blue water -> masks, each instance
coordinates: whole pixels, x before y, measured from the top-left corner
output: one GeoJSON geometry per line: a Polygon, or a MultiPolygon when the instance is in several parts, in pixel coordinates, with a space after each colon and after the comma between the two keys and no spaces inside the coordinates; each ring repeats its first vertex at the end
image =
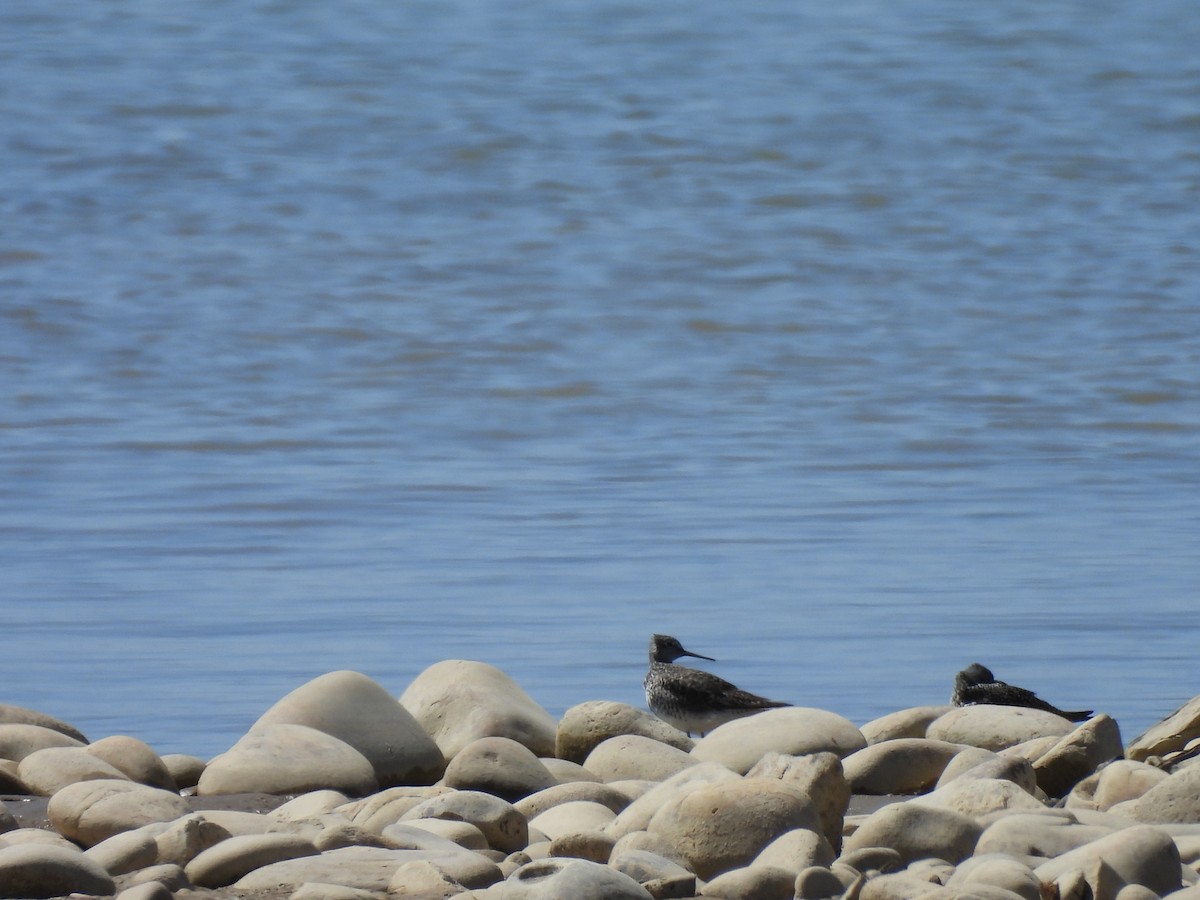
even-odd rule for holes
{"type": "Polygon", "coordinates": [[[220,753],[281,695],[326,670],[357,668],[396,693],[440,658],[479,658],[503,668],[552,713],[599,697],[639,704],[648,634],[662,630],[720,661],[706,666],[748,689],[865,721],[899,707],[946,701],[955,671],[975,660],[1065,706],[1108,710],[1130,738],[1200,691],[1195,650],[1200,614],[1200,20],[1189,2],[948,5],[851,0],[826,8],[789,2],[446,2],[48,4],[9,0],[0,12],[0,696],[69,720],[93,737],[132,733],[165,752],[220,753]]]}

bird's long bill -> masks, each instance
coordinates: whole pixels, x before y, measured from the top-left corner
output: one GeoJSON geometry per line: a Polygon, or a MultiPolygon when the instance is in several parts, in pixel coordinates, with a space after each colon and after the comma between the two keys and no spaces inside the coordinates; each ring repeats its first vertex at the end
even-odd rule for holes
{"type": "Polygon", "coordinates": [[[713,658],[684,649],[683,648],[682,656],[686,656],[711,661],[717,661],[713,658]]]}

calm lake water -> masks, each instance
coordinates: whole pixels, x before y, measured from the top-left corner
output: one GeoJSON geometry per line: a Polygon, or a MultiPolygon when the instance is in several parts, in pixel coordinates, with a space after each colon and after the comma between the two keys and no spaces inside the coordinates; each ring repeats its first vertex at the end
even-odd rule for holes
{"type": "Polygon", "coordinates": [[[398,694],[424,667],[444,658],[476,658],[503,668],[552,713],[600,697],[640,704],[648,634],[664,631],[720,661],[703,665],[753,691],[865,721],[898,707],[946,701],[955,671],[975,660],[1063,705],[1110,711],[1129,739],[1200,691],[1200,20],[1191,2],[950,5],[930,0],[851,0],[837,4],[516,0],[48,4],[11,0],[0,7],[0,699],[68,719],[92,737],[131,733],[164,752],[220,753],[286,692],[331,669],[356,668],[398,694]]]}

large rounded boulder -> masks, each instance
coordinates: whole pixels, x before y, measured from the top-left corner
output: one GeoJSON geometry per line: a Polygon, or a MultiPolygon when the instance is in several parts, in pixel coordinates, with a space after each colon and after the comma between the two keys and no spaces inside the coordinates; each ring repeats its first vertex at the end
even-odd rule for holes
{"type": "Polygon", "coordinates": [[[446,660],[428,667],[411,683],[399,700],[433,739],[448,760],[469,744],[482,737],[506,737],[524,745],[537,756],[554,757],[558,722],[538,704],[508,675],[494,666],[470,660],[446,660]]]}
{"type": "Polygon", "coordinates": [[[251,731],[267,726],[285,724],[306,726],[336,738],[354,748],[370,762],[380,787],[400,785],[429,784],[441,777],[445,764],[440,750],[420,723],[383,687],[365,675],[354,671],[343,670],[328,673],[310,681],[283,697],[260,717],[251,731]]]}

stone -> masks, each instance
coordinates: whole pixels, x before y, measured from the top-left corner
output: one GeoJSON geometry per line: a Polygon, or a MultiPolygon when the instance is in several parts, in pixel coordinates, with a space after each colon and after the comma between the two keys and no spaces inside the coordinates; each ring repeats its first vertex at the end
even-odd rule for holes
{"type": "Polygon", "coordinates": [[[792,880],[804,869],[814,866],[826,866],[832,863],[836,857],[836,853],[824,835],[818,832],[805,828],[796,828],[783,833],[760,851],[750,864],[753,867],[767,867],[786,870],[790,872],[792,880]]]}
{"type": "Polygon", "coordinates": [[[276,833],[231,837],[201,852],[184,867],[189,880],[198,887],[219,888],[231,885],[250,872],[281,861],[316,855],[318,851],[309,839],[293,834],[276,833]]]}
{"type": "MultiPolygon", "coordinates": [[[[235,888],[246,891],[261,890],[294,889],[305,883],[330,883],[363,890],[387,892],[397,871],[404,864],[422,860],[431,862],[452,879],[468,889],[484,888],[500,880],[501,874],[497,865],[480,854],[461,849],[444,840],[434,849],[391,849],[371,847],[349,847],[332,850],[314,856],[289,859],[259,868],[245,875],[234,884],[235,888]],[[452,849],[441,849],[448,844],[452,849]]],[[[437,836],[425,835],[432,840],[437,836]]]]}
{"type": "Polygon", "coordinates": [[[1140,797],[1121,809],[1126,815],[1142,823],[1200,823],[1200,767],[1193,766],[1180,769],[1153,786],[1140,797]]]}
{"type": "MultiPolygon", "coordinates": [[[[11,724],[33,725],[58,732],[76,741],[78,746],[88,744],[87,738],[74,726],[48,714],[26,708],[13,705],[0,703],[0,726],[11,724]]],[[[4,754],[0,754],[6,758],[12,758],[4,754]]]]}
{"type": "Polygon", "coordinates": [[[1037,782],[1032,763],[1023,757],[1002,755],[982,748],[967,748],[955,756],[950,762],[939,778],[935,789],[943,787],[957,778],[972,779],[996,779],[1010,781],[1032,796],[1037,791],[1037,782]]]}
{"type": "Polygon", "coordinates": [[[390,788],[352,802],[343,807],[339,807],[334,810],[345,816],[354,824],[376,833],[381,833],[383,828],[398,821],[405,813],[427,800],[453,791],[442,786],[399,788],[390,788]]]}
{"type": "Polygon", "coordinates": [[[388,847],[388,842],[380,835],[347,822],[330,822],[310,839],[318,851],[324,852],[330,850],[353,846],[388,847]]]}
{"type": "Polygon", "coordinates": [[[946,883],[947,887],[956,888],[968,894],[973,887],[988,886],[1003,889],[1025,900],[1041,900],[1042,896],[1038,879],[1028,865],[1010,856],[1002,854],[977,854],[959,865],[946,883]]]}
{"type": "Polygon", "coordinates": [[[841,897],[849,886],[841,881],[839,877],[823,865],[812,865],[796,876],[796,885],[794,891],[797,900],[828,900],[841,897]]]}
{"type": "Polygon", "coordinates": [[[486,836],[477,826],[469,822],[446,819],[425,818],[408,820],[406,826],[421,829],[451,841],[457,845],[469,850],[486,851],[490,849],[486,836]]]}
{"type": "MultiPolygon", "coordinates": [[[[51,830],[33,827],[27,828],[16,828],[14,819],[12,829],[0,834],[0,847],[33,842],[51,843],[71,849],[77,850],[79,849],[75,844],[51,830]]],[[[5,808],[0,802],[0,812],[5,808]]]]}
{"type": "Polygon", "coordinates": [[[1118,760],[1104,767],[1099,773],[1093,795],[1093,799],[1098,809],[1106,810],[1118,803],[1138,799],[1156,785],[1170,777],[1168,773],[1147,763],[1128,760],[1118,760]]]}
{"type": "Polygon", "coordinates": [[[227,829],[199,813],[193,813],[168,824],[165,828],[154,827],[158,832],[154,838],[157,849],[157,861],[162,864],[170,863],[185,868],[195,857],[233,836],[227,829]]]}
{"type": "Polygon", "coordinates": [[[154,882],[160,884],[173,893],[190,890],[194,887],[188,879],[182,868],[173,864],[162,864],[149,866],[121,878],[119,883],[128,886],[154,882]]]}
{"type": "Polygon", "coordinates": [[[561,803],[580,801],[589,801],[604,804],[615,814],[620,812],[630,804],[626,795],[612,786],[596,782],[572,782],[551,787],[526,797],[514,803],[516,809],[530,819],[561,803]]]}
{"type": "Polygon", "coordinates": [[[692,898],[696,892],[696,876],[674,860],[648,850],[630,849],[620,853],[613,853],[610,864],[614,869],[632,878],[656,898],[692,898]]]}
{"type": "Polygon", "coordinates": [[[541,762],[551,773],[559,784],[582,782],[601,782],[600,778],[580,764],[566,760],[547,757],[538,757],[541,762]]]}
{"type": "Polygon", "coordinates": [[[22,795],[31,793],[27,786],[19,779],[19,763],[9,759],[0,759],[0,795],[22,795]]]}
{"type": "Polygon", "coordinates": [[[749,864],[768,844],[789,830],[802,827],[820,833],[821,822],[809,799],[800,789],[784,781],[762,778],[744,778],[705,785],[673,796],[654,814],[646,829],[663,837],[688,861],[688,868],[706,881],[723,872],[749,864]]]}
{"type": "MultiPolygon", "coordinates": [[[[434,863],[428,860],[415,860],[398,865],[389,883],[387,893],[389,900],[400,898],[411,898],[411,900],[443,900],[465,892],[465,888],[458,882],[449,876],[434,863]]],[[[322,895],[312,900],[329,900],[326,894],[322,895]]],[[[295,894],[288,900],[298,900],[295,894]]]]}
{"type": "Polygon", "coordinates": [[[630,853],[639,853],[643,852],[668,860],[687,871],[687,860],[671,843],[660,835],[644,831],[633,831],[616,840],[610,855],[610,864],[630,853]]]}
{"type": "Polygon", "coordinates": [[[753,866],[734,869],[718,876],[704,886],[704,897],[730,898],[728,900],[793,900],[797,872],[771,866],[753,866]]]}
{"type": "Polygon", "coordinates": [[[211,760],[198,782],[197,791],[200,796],[258,792],[272,794],[302,793],[317,789],[335,789],[351,795],[365,795],[379,790],[375,770],[370,761],[353,747],[330,734],[299,724],[258,724],[227,751],[211,760]]]}
{"type": "Polygon", "coordinates": [[[1075,784],[1109,761],[1122,758],[1124,751],[1118,724],[1107,714],[1098,714],[1077,727],[1036,760],[1033,765],[1039,787],[1050,797],[1064,797],[1075,784]]]}
{"type": "Polygon", "coordinates": [[[1038,738],[1050,737],[1061,738],[1073,730],[1076,726],[1066,719],[1045,711],[1025,708],[987,705],[973,705],[953,709],[931,723],[927,732],[928,738],[999,751],[1038,738]]]}
{"type": "Polygon", "coordinates": [[[0,896],[9,898],[62,896],[72,894],[111,895],[115,893],[115,884],[111,876],[97,863],[77,849],[68,849],[55,844],[30,843],[0,848],[0,896]]]}
{"type": "Polygon", "coordinates": [[[853,793],[877,795],[906,795],[922,793],[932,788],[948,764],[963,747],[958,744],[924,738],[899,738],[871,744],[841,760],[845,776],[853,793]]]}
{"type": "Polygon", "coordinates": [[[809,797],[819,815],[825,837],[836,852],[841,849],[844,817],[851,798],[851,790],[845,777],[842,762],[838,755],[830,752],[819,752],[799,757],[773,753],[766,754],[746,773],[747,777],[759,777],[778,778],[798,788],[809,797]]]}
{"type": "Polygon", "coordinates": [[[405,690],[400,701],[434,740],[447,760],[451,759],[471,742],[483,737],[507,737],[524,745],[537,756],[554,756],[558,722],[503,671],[484,663],[465,660],[446,660],[427,667],[405,690]]]}
{"type": "Polygon", "coordinates": [[[401,823],[414,819],[427,818],[442,818],[470,822],[480,829],[491,847],[504,853],[510,853],[522,849],[529,843],[528,820],[509,803],[489,794],[472,791],[458,791],[436,796],[417,804],[400,818],[401,823]]]}
{"type": "Polygon", "coordinates": [[[117,900],[172,900],[173,894],[167,887],[160,883],[151,881],[138,884],[122,890],[118,896],[117,900]]]}
{"type": "Polygon", "coordinates": [[[585,761],[585,767],[606,782],[636,779],[663,781],[685,768],[696,765],[698,760],[686,752],[652,739],[638,735],[619,735],[606,740],[594,748],[585,761]]]}
{"type": "Polygon", "coordinates": [[[558,805],[542,813],[530,821],[529,825],[552,840],[567,834],[590,831],[599,831],[615,818],[615,814],[606,806],[590,801],[575,801],[558,805]]]}
{"type": "Polygon", "coordinates": [[[101,867],[111,876],[116,877],[157,864],[158,860],[158,848],[153,836],[142,829],[118,833],[96,844],[85,851],[86,856],[101,867]]]}
{"type": "Polygon", "coordinates": [[[189,754],[166,754],[160,758],[172,779],[176,790],[182,791],[196,786],[207,764],[205,760],[189,754]]]}
{"type": "Polygon", "coordinates": [[[846,719],[834,713],[823,710],[803,707],[785,707],[766,711],[721,725],[696,743],[691,755],[697,760],[721,763],[739,774],[745,774],[768,752],[796,756],[828,751],[842,758],[866,746],[865,739],[856,727],[846,719]]]}
{"type": "Polygon", "coordinates": [[[1047,861],[1034,870],[1036,876],[1044,882],[1054,882],[1064,875],[1075,870],[1082,871],[1095,897],[1112,896],[1113,880],[1117,889],[1125,885],[1135,884],[1144,886],[1161,895],[1177,890],[1182,886],[1182,866],[1177,846],[1166,831],[1149,825],[1138,825],[1119,830],[1047,861]]]}
{"type": "Polygon", "coordinates": [[[875,812],[851,835],[844,842],[844,853],[866,847],[886,847],[897,851],[906,864],[922,858],[934,857],[954,863],[960,862],[971,855],[982,832],[981,828],[973,818],[951,810],[922,805],[912,802],[900,802],[885,806],[875,812]]]}
{"type": "Polygon", "coordinates": [[[105,761],[94,756],[82,747],[51,747],[32,752],[20,761],[18,772],[21,780],[33,793],[48,797],[69,784],[92,780],[128,779],[126,775],[105,761]]]}
{"type": "Polygon", "coordinates": [[[321,817],[351,803],[350,799],[342,792],[329,789],[319,789],[298,795],[272,810],[270,816],[283,822],[301,822],[321,817]]]}
{"type": "Polygon", "coordinates": [[[158,754],[144,742],[131,736],[113,735],[87,745],[87,752],[105,761],[123,773],[127,778],[138,783],[167,790],[178,790],[173,778],[158,754]]]}
{"type": "Polygon", "coordinates": [[[981,856],[1002,854],[1019,859],[1052,859],[1112,833],[1113,828],[1080,824],[1073,814],[1055,810],[1035,813],[1023,813],[1004,816],[991,822],[980,837],[976,847],[976,854],[981,856]]]}
{"type": "Polygon", "coordinates": [[[905,866],[905,860],[897,850],[883,846],[863,846],[845,851],[831,867],[831,871],[839,867],[847,867],[859,873],[897,873],[905,866]]]}
{"type": "Polygon", "coordinates": [[[233,836],[252,834],[261,834],[280,830],[279,821],[269,814],[248,812],[240,810],[212,809],[204,809],[203,815],[205,819],[227,830],[233,836]]]}
{"type": "Polygon", "coordinates": [[[1170,715],[1133,740],[1126,749],[1126,758],[1135,761],[1144,762],[1153,758],[1160,758],[1183,749],[1188,743],[1200,737],[1200,695],[1190,700],[1170,715]]]}
{"type": "Polygon", "coordinates": [[[442,776],[446,764],[436,744],[410,712],[377,682],[359,672],[342,670],[327,673],[300,686],[278,701],[257,720],[251,732],[262,726],[285,724],[306,726],[336,738],[352,747],[369,761],[380,787],[430,784],[442,776]]]}
{"type": "Polygon", "coordinates": [[[928,806],[951,810],[978,819],[1003,811],[1018,810],[1044,810],[1044,804],[1013,782],[1007,780],[982,778],[960,778],[926,795],[916,798],[914,802],[928,806]]]}
{"type": "Polygon", "coordinates": [[[862,726],[861,731],[868,744],[903,738],[925,738],[930,724],[942,715],[954,708],[950,705],[928,705],[899,710],[880,717],[862,726]]]}
{"type": "Polygon", "coordinates": [[[173,821],[189,812],[186,801],[175,793],[134,783],[126,780],[97,780],[74,783],[63,788],[51,796],[47,809],[50,822],[60,834],[86,847],[90,847],[115,834],[155,822],[173,821]]]}
{"type": "Polygon", "coordinates": [[[813,866],[801,871],[797,876],[794,885],[794,895],[797,900],[829,900],[843,897],[844,893],[849,886],[841,881],[829,868],[821,866],[813,866]]]}
{"type": "Polygon", "coordinates": [[[616,842],[612,837],[597,831],[578,831],[563,834],[551,840],[548,856],[555,857],[568,857],[586,859],[594,862],[606,864],[611,857],[616,842]]]}
{"type": "Polygon", "coordinates": [[[555,755],[562,759],[582,763],[596,746],[613,737],[621,735],[636,735],[652,739],[687,752],[693,748],[695,741],[650,713],[627,704],[611,701],[588,701],[569,708],[557,725],[555,755]]]}
{"type": "Polygon", "coordinates": [[[0,758],[20,762],[27,756],[36,751],[49,748],[75,747],[79,748],[85,746],[83,742],[54,729],[34,724],[10,723],[0,725],[0,758]]]}
{"type": "Polygon", "coordinates": [[[637,881],[611,867],[579,859],[550,858],[531,862],[517,869],[504,883],[503,900],[559,900],[564,897],[573,900],[653,900],[653,896],[637,881]]]}
{"type": "Polygon", "coordinates": [[[714,763],[704,763],[683,770],[651,789],[628,805],[604,830],[618,840],[629,832],[646,830],[653,816],[667,803],[690,792],[719,782],[738,782],[740,777],[724,766],[714,763]]]}
{"type": "MultiPolygon", "coordinates": [[[[892,874],[882,875],[866,879],[857,895],[860,900],[948,900],[957,896],[952,893],[948,894],[945,888],[920,875],[905,871],[892,874]]],[[[983,900],[971,893],[970,900],[983,900]]]]}
{"type": "Polygon", "coordinates": [[[558,785],[558,781],[541,761],[525,746],[511,739],[502,737],[485,737],[468,744],[452,759],[446,769],[442,783],[451,788],[487,792],[512,803],[536,792],[558,785]]]}

